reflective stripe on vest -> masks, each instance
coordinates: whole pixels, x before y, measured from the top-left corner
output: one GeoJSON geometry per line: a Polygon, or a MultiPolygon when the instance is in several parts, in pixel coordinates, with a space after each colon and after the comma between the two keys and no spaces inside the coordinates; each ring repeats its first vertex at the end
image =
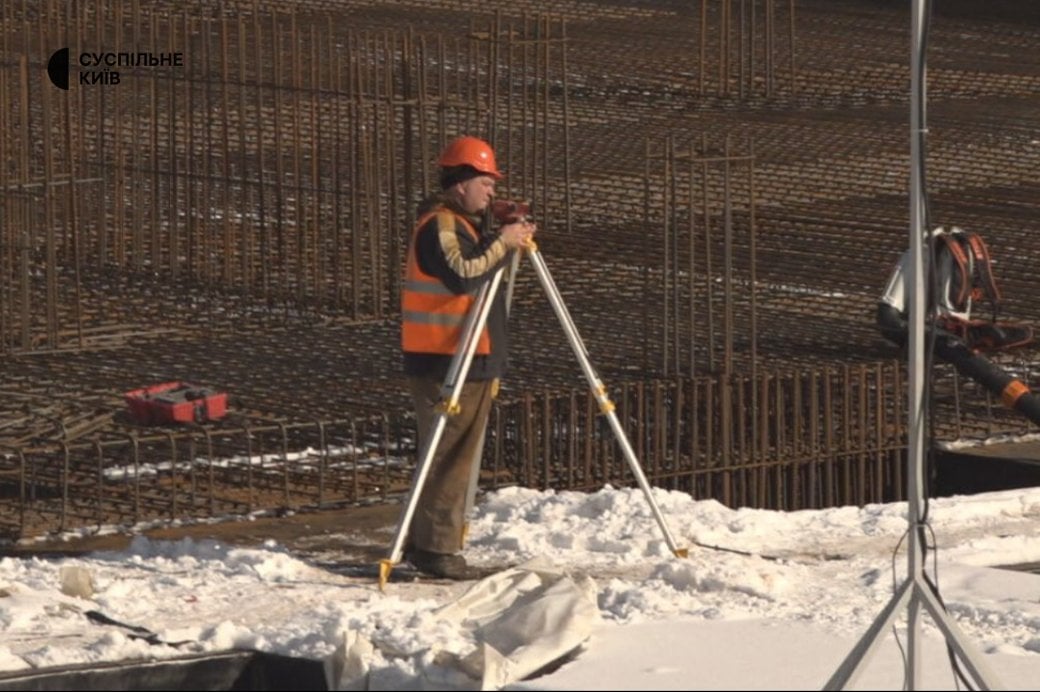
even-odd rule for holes
{"type": "MultiPolygon", "coordinates": [[[[442,207],[421,217],[412,232],[401,295],[402,320],[401,341],[402,349],[407,352],[453,355],[458,348],[464,322],[474,303],[474,294],[455,294],[438,279],[423,272],[419,266],[416,250],[418,232],[433,218],[437,218],[438,232],[448,223],[454,233],[457,219],[476,242],[479,242],[479,234],[467,220],[442,207]]],[[[476,353],[485,356],[491,352],[490,334],[485,326],[479,338],[476,353]]]]}

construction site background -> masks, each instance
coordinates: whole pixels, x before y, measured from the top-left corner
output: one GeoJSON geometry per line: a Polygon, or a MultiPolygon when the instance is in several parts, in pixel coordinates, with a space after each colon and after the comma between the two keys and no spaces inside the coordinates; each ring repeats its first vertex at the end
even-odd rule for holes
{"type": "MultiPolygon", "coordinates": [[[[739,506],[787,509],[902,500],[906,416],[904,358],[873,330],[874,305],[891,267],[907,244],[909,23],[905,4],[884,1],[762,0],[560,3],[323,1],[222,3],[107,0],[79,4],[21,1],[0,8],[0,392],[0,536],[15,539],[71,529],[388,503],[406,492],[414,460],[414,422],[400,371],[397,314],[404,246],[418,202],[435,183],[435,153],[448,137],[469,132],[492,140],[507,175],[500,194],[531,201],[540,226],[539,245],[652,484],[739,506]],[[200,383],[228,392],[229,414],[219,420],[168,426],[143,425],[129,417],[123,393],[168,380],[200,383]],[[70,90],[51,84],[47,63],[68,47],[70,90]]],[[[1040,191],[1036,112],[1040,112],[1040,17],[1017,3],[942,2],[934,5],[928,59],[928,178],[931,221],[977,230],[993,250],[1007,318],[1040,324],[1035,284],[1040,191]]],[[[489,430],[482,484],[585,490],[633,482],[532,272],[521,272],[514,296],[515,355],[489,430]]],[[[1030,426],[980,387],[939,365],[931,415],[940,441],[980,441],[1031,433],[1030,426]]],[[[1000,354],[1000,365],[1033,384],[1035,351],[1000,354]]]]}

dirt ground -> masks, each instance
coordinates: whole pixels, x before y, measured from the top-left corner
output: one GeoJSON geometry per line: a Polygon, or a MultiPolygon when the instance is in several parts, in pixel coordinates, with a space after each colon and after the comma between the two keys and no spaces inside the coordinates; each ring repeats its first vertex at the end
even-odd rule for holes
{"type": "Polygon", "coordinates": [[[240,546],[259,546],[271,540],[303,559],[320,564],[356,563],[377,565],[380,559],[388,556],[402,505],[388,504],[294,513],[278,516],[256,517],[243,520],[164,527],[128,532],[27,541],[0,549],[0,554],[15,557],[74,555],[97,551],[126,549],[137,535],[155,540],[177,541],[189,538],[195,541],[212,540],[240,546]]]}

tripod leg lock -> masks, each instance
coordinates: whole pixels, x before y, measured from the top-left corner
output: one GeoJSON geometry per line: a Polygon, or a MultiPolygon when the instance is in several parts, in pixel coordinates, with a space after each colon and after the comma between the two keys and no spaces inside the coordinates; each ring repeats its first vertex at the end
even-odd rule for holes
{"type": "Polygon", "coordinates": [[[449,416],[458,415],[461,411],[461,406],[456,402],[452,402],[449,400],[443,400],[434,406],[434,410],[438,413],[442,413],[449,416]]]}
{"type": "Polygon", "coordinates": [[[394,564],[390,559],[384,559],[379,561],[378,570],[378,585],[381,592],[385,591],[385,587],[390,577],[394,564]]]}
{"type": "Polygon", "coordinates": [[[604,415],[613,412],[616,408],[614,403],[608,399],[600,402],[600,413],[604,415]]]}

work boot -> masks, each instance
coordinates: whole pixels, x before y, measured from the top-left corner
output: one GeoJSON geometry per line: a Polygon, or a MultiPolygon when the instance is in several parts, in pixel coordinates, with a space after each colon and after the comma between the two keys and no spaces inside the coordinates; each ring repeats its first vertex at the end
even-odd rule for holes
{"type": "Polygon", "coordinates": [[[448,554],[432,552],[416,548],[411,548],[406,552],[405,557],[417,570],[429,575],[454,580],[466,580],[479,578],[479,571],[469,566],[460,554],[448,554]]]}

